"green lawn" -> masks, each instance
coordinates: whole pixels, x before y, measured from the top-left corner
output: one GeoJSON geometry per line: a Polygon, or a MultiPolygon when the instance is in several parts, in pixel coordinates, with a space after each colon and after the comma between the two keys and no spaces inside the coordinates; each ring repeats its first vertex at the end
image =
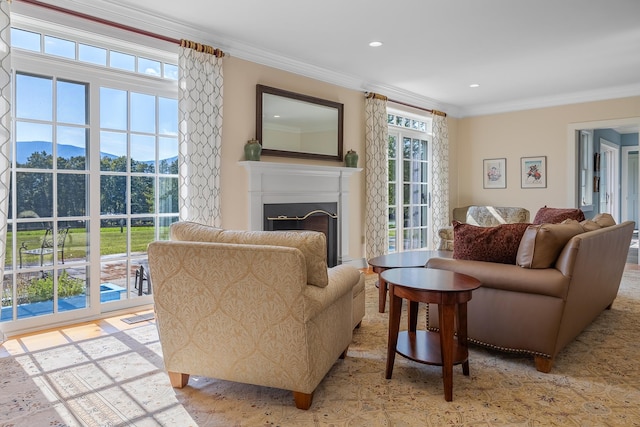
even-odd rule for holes
{"type": "MultiPolygon", "coordinates": [[[[100,233],[100,248],[101,256],[119,254],[123,254],[127,252],[127,228],[122,229],[118,226],[113,227],[102,227],[100,233]]],[[[85,260],[87,252],[87,230],[83,227],[70,230],[65,242],[65,259],[80,258],[85,260]]],[[[134,253],[139,252],[146,252],[147,245],[155,239],[154,230],[154,226],[135,226],[131,228],[131,245],[130,252],[134,253]]],[[[24,242],[28,249],[32,249],[39,248],[44,234],[44,230],[26,230],[17,232],[17,248],[20,248],[24,242]]],[[[10,249],[7,251],[5,265],[11,265],[12,261],[12,254],[10,249]]],[[[24,255],[24,262],[33,262],[34,255],[24,255]],[[27,261],[26,257],[30,257],[27,261]]],[[[13,237],[13,233],[7,232],[7,243],[12,242],[13,237]]],[[[161,230],[161,235],[167,235],[168,230],[161,230]]]]}

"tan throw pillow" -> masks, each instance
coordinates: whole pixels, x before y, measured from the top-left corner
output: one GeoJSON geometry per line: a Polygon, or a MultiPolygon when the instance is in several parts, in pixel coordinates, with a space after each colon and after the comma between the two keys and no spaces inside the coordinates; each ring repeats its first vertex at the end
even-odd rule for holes
{"type": "Polygon", "coordinates": [[[550,224],[530,225],[525,231],[521,240],[517,254],[516,260],[516,264],[522,267],[539,269],[553,267],[558,256],[568,241],[574,236],[585,231],[580,223],[572,223],[562,224],[550,224]]]}
{"type": "Polygon", "coordinates": [[[482,227],[453,221],[454,227],[454,238],[453,259],[460,259],[511,264],[515,264],[516,257],[520,240],[529,223],[502,224],[494,227],[482,227]]]}
{"type": "Polygon", "coordinates": [[[585,220],[581,222],[580,223],[585,231],[593,231],[602,228],[599,224],[591,220],[585,220]]]}
{"type": "Polygon", "coordinates": [[[601,226],[602,228],[611,226],[616,225],[616,223],[613,217],[608,213],[601,213],[594,216],[595,217],[591,220],[601,226]]]}

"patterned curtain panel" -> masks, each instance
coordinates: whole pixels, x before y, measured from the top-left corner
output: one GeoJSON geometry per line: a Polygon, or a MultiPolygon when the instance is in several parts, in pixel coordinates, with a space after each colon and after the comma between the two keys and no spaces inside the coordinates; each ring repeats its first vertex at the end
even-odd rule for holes
{"type": "Polygon", "coordinates": [[[374,94],[369,94],[365,101],[365,161],[366,183],[365,230],[366,242],[366,258],[387,254],[388,249],[388,146],[387,101],[386,97],[374,94]]]}
{"type": "MultiPolygon", "coordinates": [[[[10,170],[11,166],[10,157],[11,131],[11,66],[10,43],[10,4],[6,1],[0,0],[0,277],[4,285],[4,270],[6,254],[8,212],[10,192],[10,170]]],[[[0,343],[4,341],[4,334],[0,330],[0,343]]]]}
{"type": "Polygon", "coordinates": [[[446,117],[443,113],[433,111],[432,132],[433,136],[432,145],[431,191],[432,215],[431,234],[432,236],[431,249],[437,249],[439,244],[438,230],[443,227],[449,225],[449,151],[448,128],[446,117]]]}
{"type": "Polygon", "coordinates": [[[220,191],[221,143],[222,131],[223,107],[223,87],[222,57],[185,46],[180,49],[179,58],[179,142],[180,219],[192,221],[218,227],[221,226],[220,191]]]}

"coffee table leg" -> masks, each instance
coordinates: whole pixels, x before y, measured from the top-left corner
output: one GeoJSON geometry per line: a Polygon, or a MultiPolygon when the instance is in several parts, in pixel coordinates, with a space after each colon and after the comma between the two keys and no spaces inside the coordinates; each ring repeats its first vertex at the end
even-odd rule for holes
{"type": "Polygon", "coordinates": [[[390,379],[392,375],[395,358],[400,322],[402,306],[402,299],[394,294],[394,285],[389,285],[389,296],[390,302],[389,324],[388,339],[387,358],[386,371],[385,375],[386,379],[390,379]]]}
{"type": "Polygon", "coordinates": [[[468,346],[467,325],[467,302],[457,304],[457,329],[458,343],[463,349],[465,355],[465,359],[463,363],[462,362],[463,373],[465,376],[469,376],[468,346]]]}
{"type": "Polygon", "coordinates": [[[379,312],[384,314],[386,303],[387,291],[388,287],[387,283],[382,279],[379,274],[378,282],[379,292],[379,312]]]}
{"type": "Polygon", "coordinates": [[[416,332],[417,328],[417,324],[418,312],[419,306],[417,301],[409,301],[408,306],[408,331],[412,332],[416,332]]]}
{"type": "Polygon", "coordinates": [[[455,308],[455,304],[440,304],[438,307],[439,313],[440,335],[440,339],[442,359],[442,365],[444,389],[445,401],[452,401],[453,377],[454,342],[454,330],[455,308]]]}

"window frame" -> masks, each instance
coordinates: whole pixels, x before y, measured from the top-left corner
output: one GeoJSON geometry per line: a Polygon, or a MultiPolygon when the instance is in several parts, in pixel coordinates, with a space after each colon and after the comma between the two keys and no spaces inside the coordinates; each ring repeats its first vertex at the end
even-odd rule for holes
{"type": "MultiPolygon", "coordinates": [[[[390,171],[395,160],[395,169],[393,175],[396,179],[388,184],[395,182],[395,188],[396,199],[393,205],[390,196],[388,208],[389,216],[389,253],[420,249],[428,249],[431,245],[431,229],[430,224],[432,220],[431,203],[431,183],[429,179],[431,175],[432,140],[431,125],[431,118],[396,108],[387,108],[387,116],[401,117],[409,119],[414,123],[408,128],[405,123],[401,126],[391,123],[388,117],[388,123],[389,145],[392,137],[396,137],[396,159],[388,158],[390,171]],[[408,204],[404,204],[404,189],[405,185],[404,176],[404,166],[405,160],[402,154],[403,138],[407,137],[413,140],[417,139],[426,141],[426,160],[422,161],[426,166],[426,181],[408,181],[412,183],[421,182],[426,188],[426,203],[414,203],[410,199],[408,204]],[[408,207],[409,211],[420,206],[426,207],[426,223],[418,226],[405,226],[404,209],[408,207]],[[426,234],[423,241],[424,246],[417,248],[411,247],[405,248],[405,230],[423,229],[426,234]],[[391,219],[391,209],[395,209],[395,228],[392,228],[391,219]],[[424,124],[424,130],[415,129],[417,121],[424,124]],[[395,231],[395,241],[392,235],[395,231]],[[401,184],[398,179],[402,180],[401,184]]],[[[411,164],[416,160],[410,159],[411,164]]]]}
{"type": "MultiPolygon", "coordinates": [[[[12,48],[12,72],[14,86],[16,73],[52,77],[56,80],[80,82],[88,84],[87,96],[89,105],[87,125],[88,130],[87,163],[83,171],[64,170],[65,173],[86,174],[88,178],[87,201],[85,215],[71,218],[86,222],[89,255],[86,260],[73,264],[87,269],[87,286],[91,287],[88,305],[85,309],[55,312],[51,315],[37,316],[2,322],[5,331],[17,331],[30,329],[54,322],[66,322],[126,308],[151,304],[153,300],[151,294],[106,304],[100,303],[100,293],[91,291],[98,288],[101,281],[99,265],[103,262],[100,252],[100,155],[90,155],[100,152],[100,119],[99,96],[100,87],[113,87],[131,92],[151,94],[157,98],[178,99],[178,84],[177,80],[135,72],[129,72],[77,60],[16,48],[12,48]]],[[[164,50],[123,41],[96,33],[65,27],[19,15],[12,14],[12,27],[42,34],[41,39],[48,35],[76,42],[76,59],[79,43],[126,52],[142,58],[178,65],[177,47],[164,50]]],[[[154,183],[156,207],[153,213],[142,215],[157,218],[161,216],[178,216],[178,212],[162,214],[158,211],[158,184],[161,178],[178,176],[178,174],[161,174],[156,162],[154,183]]],[[[7,250],[17,255],[17,239],[12,239],[7,250]]],[[[157,239],[160,225],[156,219],[154,232],[157,239]]],[[[16,215],[14,211],[9,227],[15,227],[16,215]]],[[[51,221],[58,222],[58,212],[53,212],[51,221]]],[[[19,270],[14,268],[4,274],[18,274],[19,270]]],[[[11,174],[15,177],[15,161],[13,161],[11,174]]],[[[128,290],[132,281],[127,272],[128,290]]],[[[133,258],[127,249],[127,260],[133,258]]],[[[12,155],[15,160],[15,149],[12,147],[12,155]]],[[[62,264],[56,271],[64,269],[62,264]]],[[[156,100],[156,113],[159,108],[156,100]]],[[[132,177],[130,169],[126,172],[132,177]]],[[[15,136],[15,119],[13,125],[15,136]]]]}

